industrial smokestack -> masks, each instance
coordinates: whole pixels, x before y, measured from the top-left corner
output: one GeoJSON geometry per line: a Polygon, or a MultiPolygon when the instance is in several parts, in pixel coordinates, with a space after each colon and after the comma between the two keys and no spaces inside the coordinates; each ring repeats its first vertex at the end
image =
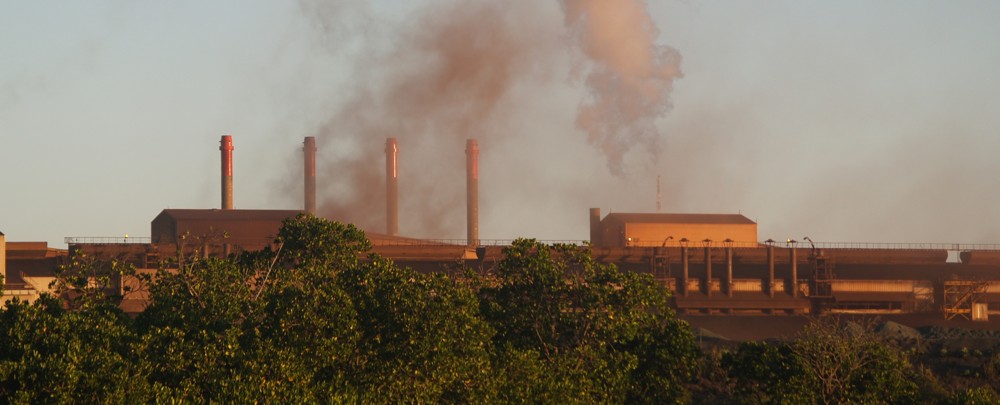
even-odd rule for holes
{"type": "Polygon", "coordinates": [[[398,150],[397,143],[395,138],[388,138],[386,142],[386,212],[387,234],[391,236],[398,236],[398,175],[397,158],[398,150]]]}
{"type": "Polygon", "coordinates": [[[478,236],[478,161],[479,148],[476,140],[470,138],[467,142],[467,147],[466,151],[467,157],[467,222],[468,246],[477,246],[479,241],[478,236]]]}
{"type": "Polygon", "coordinates": [[[221,158],[222,188],[222,209],[233,209],[233,148],[232,136],[228,135],[224,135],[221,139],[220,144],[221,158]]]}
{"type": "Polygon", "coordinates": [[[0,275],[3,279],[0,283],[0,287],[2,287],[2,283],[6,283],[6,280],[10,280],[9,279],[6,274],[6,244],[5,235],[0,231],[0,275]]]}
{"type": "Polygon", "coordinates": [[[304,209],[307,213],[315,215],[317,206],[316,187],[316,144],[315,137],[310,136],[304,138],[304,144],[303,148],[304,156],[304,209]]]}
{"type": "Polygon", "coordinates": [[[590,208],[590,242],[592,246],[603,246],[602,235],[603,231],[601,228],[601,208],[590,208]]]}

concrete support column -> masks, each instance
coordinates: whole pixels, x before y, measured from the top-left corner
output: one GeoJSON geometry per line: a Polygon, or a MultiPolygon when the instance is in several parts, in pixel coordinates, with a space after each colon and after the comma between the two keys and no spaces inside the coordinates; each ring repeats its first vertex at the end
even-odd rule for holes
{"type": "Polygon", "coordinates": [[[729,297],[733,297],[733,284],[734,286],[733,277],[733,254],[732,247],[726,247],[726,251],[727,277],[726,276],[727,293],[729,297]]]}
{"type": "Polygon", "coordinates": [[[705,285],[705,294],[710,297],[712,294],[712,259],[711,246],[707,242],[705,247],[705,251],[704,253],[706,266],[705,285]]]}
{"type": "Polygon", "coordinates": [[[767,259],[769,272],[768,285],[768,292],[770,297],[773,298],[774,297],[775,283],[775,273],[774,246],[769,244],[767,248],[767,259]]]}
{"type": "Polygon", "coordinates": [[[682,278],[681,282],[682,286],[681,290],[684,297],[688,297],[689,262],[688,251],[687,246],[681,246],[681,258],[683,271],[682,278]]]}
{"type": "Polygon", "coordinates": [[[794,243],[790,250],[791,274],[791,296],[798,298],[797,279],[797,252],[794,243]]]}

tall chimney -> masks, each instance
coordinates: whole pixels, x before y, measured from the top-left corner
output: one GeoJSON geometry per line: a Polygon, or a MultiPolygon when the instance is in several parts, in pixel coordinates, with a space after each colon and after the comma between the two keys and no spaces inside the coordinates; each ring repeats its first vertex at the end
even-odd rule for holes
{"type": "Polygon", "coordinates": [[[467,157],[467,222],[468,246],[477,246],[479,242],[478,235],[478,161],[479,148],[476,140],[470,138],[467,142],[467,147],[466,151],[467,157]]]}
{"type": "Polygon", "coordinates": [[[387,234],[391,236],[398,236],[398,171],[397,160],[398,148],[396,138],[388,138],[386,142],[386,214],[387,234]]]}
{"type": "Polygon", "coordinates": [[[0,287],[9,280],[6,273],[6,244],[5,235],[0,231],[0,274],[3,278],[3,280],[0,280],[0,287]]]}
{"type": "Polygon", "coordinates": [[[596,247],[603,246],[601,223],[601,208],[590,208],[590,241],[591,245],[596,247]]]}
{"type": "Polygon", "coordinates": [[[304,156],[304,209],[307,213],[315,215],[317,203],[316,190],[316,152],[317,150],[315,137],[309,136],[304,138],[304,144],[303,148],[304,156]]]}
{"type": "Polygon", "coordinates": [[[233,151],[234,149],[231,135],[223,135],[220,142],[222,182],[222,209],[233,209],[233,151]]]}

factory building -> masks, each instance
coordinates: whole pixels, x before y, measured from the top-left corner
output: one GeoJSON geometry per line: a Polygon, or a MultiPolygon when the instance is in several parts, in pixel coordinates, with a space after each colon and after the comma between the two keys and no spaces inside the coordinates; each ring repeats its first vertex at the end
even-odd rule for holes
{"type": "Polygon", "coordinates": [[[49,248],[47,242],[15,242],[6,240],[6,235],[0,232],[0,272],[3,276],[3,294],[0,300],[0,305],[12,299],[17,298],[23,301],[34,302],[42,293],[50,291],[49,285],[54,279],[54,270],[66,263],[68,252],[63,249],[49,248]]]}
{"type": "Polygon", "coordinates": [[[678,246],[688,241],[693,245],[700,245],[706,241],[713,242],[720,245],[726,240],[742,246],[754,246],[757,242],[757,223],[740,214],[696,214],[660,213],[611,213],[602,219],[600,208],[592,208],[590,212],[591,236],[591,245],[599,247],[637,247],[678,246]]]}
{"type": "MultiPolygon", "coordinates": [[[[814,244],[811,239],[761,242],[756,222],[741,214],[612,213],[602,218],[601,209],[590,209],[590,250],[594,259],[629,271],[650,273],[656,281],[672,292],[673,307],[683,314],[737,314],[868,313],[891,314],[936,312],[949,319],[987,320],[990,314],[1000,314],[1000,246],[963,248],[955,245],[904,248],[814,244]]],[[[152,274],[159,268],[173,269],[187,257],[217,257],[271,247],[284,220],[316,210],[316,140],[308,137],[304,143],[304,210],[235,209],[233,198],[233,138],[225,135],[220,142],[222,157],[222,201],[219,209],[165,209],[151,221],[149,238],[67,238],[69,251],[48,248],[45,243],[9,242],[0,234],[0,267],[5,276],[5,299],[16,293],[30,299],[47,290],[55,268],[78,253],[132,263],[141,273],[152,274]]],[[[394,138],[386,141],[386,233],[366,232],[376,253],[419,271],[451,271],[460,263],[471,268],[489,269],[501,259],[503,246],[479,239],[478,214],[478,143],[470,138],[466,145],[466,202],[467,238],[463,241],[442,242],[402,237],[398,235],[398,144],[394,138]]],[[[130,313],[141,312],[149,302],[137,280],[113,280],[113,292],[125,296],[121,307],[130,313]]]]}
{"type": "Polygon", "coordinates": [[[218,254],[249,250],[259,250],[273,243],[284,220],[292,218],[303,212],[295,210],[176,209],[165,209],[151,221],[151,243],[158,245],[192,246],[196,247],[201,246],[213,249],[223,249],[218,254]]]}

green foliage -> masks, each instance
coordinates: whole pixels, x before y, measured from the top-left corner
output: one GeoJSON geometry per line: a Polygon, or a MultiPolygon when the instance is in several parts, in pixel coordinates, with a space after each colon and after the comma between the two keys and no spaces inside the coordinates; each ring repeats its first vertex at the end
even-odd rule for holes
{"type": "Polygon", "coordinates": [[[721,364],[727,370],[730,377],[734,382],[733,396],[742,403],[753,404],[804,404],[817,402],[817,393],[809,388],[813,382],[806,376],[802,366],[796,359],[788,344],[772,344],[757,342],[745,342],[740,344],[739,348],[734,352],[723,355],[721,364]]]}
{"type": "Polygon", "coordinates": [[[981,387],[971,388],[958,392],[949,399],[948,404],[961,405],[991,405],[1000,403],[1000,396],[993,389],[988,386],[983,386],[981,387]]]}
{"type": "Polygon", "coordinates": [[[357,266],[359,254],[371,250],[371,245],[364,233],[353,225],[330,221],[307,214],[299,214],[297,217],[285,220],[279,232],[277,242],[281,244],[284,258],[295,266],[310,266],[336,270],[357,266]]]}
{"type": "Polygon", "coordinates": [[[83,252],[75,252],[70,263],[58,267],[54,273],[55,279],[51,286],[53,292],[63,299],[64,304],[71,309],[90,308],[97,306],[118,306],[124,297],[123,292],[116,289],[115,285],[121,281],[123,277],[137,277],[135,266],[119,257],[102,259],[91,256],[83,252]]]}
{"type": "Polygon", "coordinates": [[[377,255],[362,256],[371,248],[363,233],[351,226],[303,215],[285,222],[274,249],[221,258],[185,257],[176,269],[161,269],[149,282],[150,306],[134,321],[124,316],[107,296],[117,277],[135,272],[123,261],[104,262],[83,256],[62,270],[56,286],[61,298],[45,297],[32,305],[13,300],[0,315],[0,402],[25,402],[340,403],[490,403],[501,402],[586,403],[685,402],[691,399],[684,385],[692,380],[698,353],[688,326],[677,320],[667,303],[667,293],[649,278],[596,263],[585,249],[567,245],[549,246],[521,239],[506,251],[507,256],[493,272],[456,281],[443,274],[420,274],[377,255]]]}
{"type": "Polygon", "coordinates": [[[503,400],[516,400],[522,395],[560,402],[682,401],[687,395],[684,384],[691,379],[698,353],[692,335],[686,325],[677,321],[667,303],[667,292],[654,284],[648,275],[619,272],[614,266],[595,263],[587,250],[571,245],[546,246],[533,240],[520,239],[504,250],[504,258],[493,272],[477,280],[482,316],[498,331],[493,339],[495,345],[502,348],[499,363],[523,365],[527,370],[504,369],[506,375],[523,374],[537,376],[528,390],[515,390],[509,386],[499,391],[516,395],[503,400]],[[509,361],[503,355],[514,356],[509,361]]]}
{"type": "Polygon", "coordinates": [[[491,396],[489,347],[492,330],[478,317],[476,300],[469,290],[458,287],[455,282],[440,274],[426,275],[400,268],[387,259],[372,255],[371,261],[359,267],[346,269],[339,279],[340,284],[351,298],[358,316],[359,341],[358,354],[352,369],[352,379],[360,390],[371,396],[364,401],[407,402],[481,402],[491,396]]]}
{"type": "Polygon", "coordinates": [[[896,348],[882,341],[873,334],[870,329],[855,327],[832,319],[812,323],[806,327],[802,335],[791,344],[791,349],[807,377],[818,384],[821,403],[867,402],[882,402],[895,403],[911,400],[915,397],[917,388],[907,374],[913,369],[903,354],[896,348]]]}
{"type": "Polygon", "coordinates": [[[751,342],[743,343],[735,353],[724,356],[722,363],[735,383],[734,397],[744,403],[887,403],[914,402],[918,397],[918,387],[915,381],[921,377],[898,349],[880,340],[869,330],[854,324],[842,323],[833,318],[819,320],[807,326],[800,336],[791,342],[774,344],[751,342]]]}
{"type": "Polygon", "coordinates": [[[62,309],[60,301],[44,296],[33,304],[17,301],[10,302],[0,316],[0,396],[8,401],[23,403],[81,403],[130,402],[129,398],[143,398],[145,384],[140,375],[136,380],[137,372],[130,348],[136,339],[128,318],[114,308],[100,307],[78,312],[68,312],[62,309]]]}

